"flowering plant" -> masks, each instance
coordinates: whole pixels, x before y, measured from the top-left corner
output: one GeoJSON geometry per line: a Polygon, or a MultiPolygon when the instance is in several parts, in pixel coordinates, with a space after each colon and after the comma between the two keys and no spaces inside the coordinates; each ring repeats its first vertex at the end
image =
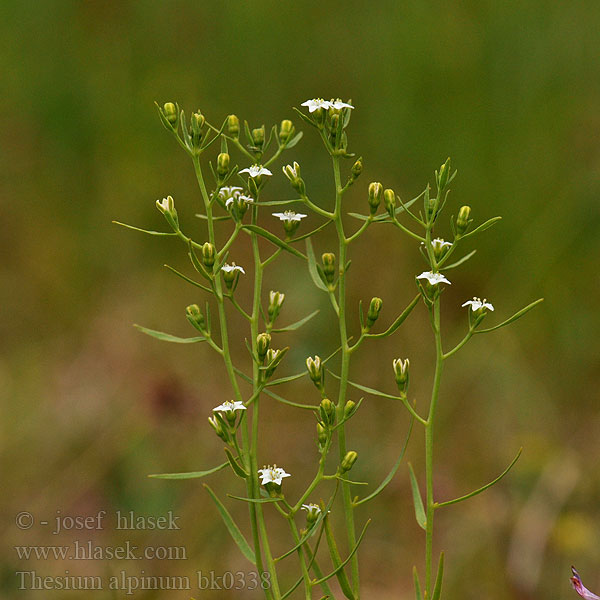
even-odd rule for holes
{"type": "Polygon", "coordinates": [[[203,311],[197,303],[186,307],[186,318],[201,335],[186,339],[139,326],[140,331],[164,341],[205,344],[222,358],[233,394],[213,409],[208,422],[224,445],[225,462],[207,471],[154,475],[166,479],[203,478],[225,468],[244,482],[246,496],[234,496],[249,505],[251,540],[247,540],[222,501],[205,485],[231,536],[245,557],[263,574],[265,598],[276,600],[287,598],[302,586],[305,598],[311,598],[313,589],[320,588],[325,598],[339,597],[330,582],[335,578],[345,598],[360,599],[359,549],[370,521],[357,528],[356,509],[382,493],[400,467],[414,422],[424,429],[425,447],[424,499],[413,467],[408,468],[416,520],[424,532],[424,577],[413,568],[416,600],[440,599],[445,555],[441,553],[434,573],[434,516],[439,509],[469,499],[499,481],[513,467],[521,451],[498,478],[459,498],[441,501],[434,496],[434,433],[443,365],[475,335],[492,332],[517,320],[542,300],[537,300],[501,322],[484,329],[480,325],[494,305],[477,297],[463,303],[468,309],[468,328],[463,340],[448,350],[443,346],[440,308],[445,285],[452,285],[446,273],[468,262],[475,252],[459,255],[465,241],[495,224],[500,216],[473,227],[470,206],[462,206],[450,222],[452,242],[435,236],[454,176],[449,158],[435,173],[435,192],[428,186],[416,197],[406,203],[393,191],[374,181],[366,189],[367,214],[343,213],[343,198],[362,173],[362,158],[354,160],[343,182],[342,162],[355,157],[348,149],[347,131],[354,107],[350,101],[314,99],[301,103],[308,113],[295,109],[300,119],[319,134],[332,165],[334,188],[332,210],[313,200],[296,161],[281,168],[298,198],[270,200],[267,184],[282,153],[291,150],[303,137],[287,119],[267,135],[264,126],[253,130],[244,122],[246,145],[240,140],[240,119],[230,114],[219,128],[209,123],[200,112],[191,113],[189,127],[184,112],[171,102],[157,108],[163,124],[192,161],[205,211],[199,216],[206,225],[203,241],[196,241],[183,232],[172,196],[156,202],[171,231],[159,232],[124,226],[153,235],[170,236],[183,241],[196,279],[169,267],[175,274],[208,295],[217,314],[218,332],[213,331],[209,301],[203,311]],[[366,312],[359,306],[360,333],[353,338],[348,332],[347,285],[350,247],[369,228],[387,223],[416,242],[429,268],[414,278],[416,295],[384,331],[373,332],[384,303],[373,296],[366,312]],[[339,347],[329,357],[308,356],[303,372],[274,378],[289,349],[275,347],[276,334],[297,330],[315,315],[317,310],[296,323],[281,327],[278,322],[286,294],[271,289],[266,295],[263,283],[265,270],[285,251],[298,259],[317,289],[328,296],[337,324],[339,347]],[[408,399],[410,359],[397,357],[390,366],[399,392],[391,395],[349,380],[351,359],[365,341],[392,336],[420,302],[428,311],[435,348],[435,361],[432,394],[424,409],[408,399]],[[412,418],[399,458],[374,491],[361,497],[352,492],[360,483],[348,478],[358,456],[346,437],[346,425],[362,406],[348,398],[351,389],[400,401],[412,418]],[[276,465],[259,467],[258,445],[261,402],[267,397],[297,409],[315,413],[318,456],[316,471],[306,490],[293,500],[284,493],[285,481],[291,474],[276,465]],[[247,323],[250,335],[249,366],[234,364],[228,314],[236,310],[247,323]],[[272,509],[288,523],[292,548],[276,558],[272,550],[264,513],[272,509]],[[273,388],[307,376],[314,383],[317,402],[296,402],[275,392],[273,388]],[[332,223],[337,237],[336,252],[324,252],[318,262],[311,239],[332,223]],[[242,232],[248,235],[254,265],[237,265],[230,256],[232,245],[242,232]],[[246,276],[247,270],[255,278],[251,307],[243,307],[235,295],[240,276],[246,276]],[[278,570],[279,560],[295,554],[298,559],[299,576],[295,582],[282,582],[278,570]],[[221,146],[214,166],[209,164],[214,183],[208,186],[200,157],[217,141],[221,146]],[[342,557],[337,538],[329,515],[336,510],[343,514],[347,550],[342,557]],[[285,207],[271,214],[283,224],[284,239],[265,228],[263,210],[275,207],[285,207]],[[297,235],[308,215],[288,208],[296,204],[322,221],[316,228],[297,235]],[[226,241],[218,242],[215,224],[225,218],[233,227],[226,241]],[[231,165],[230,148],[234,148],[250,166],[240,169],[231,165]],[[328,548],[330,567],[324,567],[319,547],[323,539],[328,548]],[[267,256],[259,241],[262,237],[274,247],[267,256]],[[350,232],[347,216],[359,224],[350,232]],[[249,383],[249,394],[243,393],[241,382],[249,383]],[[337,357],[339,368],[329,367],[337,357]],[[317,494],[327,499],[317,502],[317,494]]]}

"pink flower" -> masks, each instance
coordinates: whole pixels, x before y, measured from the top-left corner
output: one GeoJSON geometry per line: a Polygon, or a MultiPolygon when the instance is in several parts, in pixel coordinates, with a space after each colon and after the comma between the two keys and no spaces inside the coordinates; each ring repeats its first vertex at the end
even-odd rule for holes
{"type": "Polygon", "coordinates": [[[584,586],[580,577],[576,570],[572,565],[571,570],[572,568],[573,577],[570,578],[572,585],[575,590],[580,596],[586,600],[600,600],[600,597],[590,591],[584,586]]]}

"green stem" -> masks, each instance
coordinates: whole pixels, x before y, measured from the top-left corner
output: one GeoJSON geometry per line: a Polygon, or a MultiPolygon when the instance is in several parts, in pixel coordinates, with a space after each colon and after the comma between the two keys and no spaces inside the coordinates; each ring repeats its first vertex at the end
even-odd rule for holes
{"type": "MultiPolygon", "coordinates": [[[[346,319],[346,282],[347,242],[343,227],[341,206],[342,198],[342,189],[340,173],[339,157],[332,155],[336,197],[334,218],[339,244],[338,310],[341,352],[341,368],[338,401],[336,407],[336,415],[338,423],[343,420],[348,382],[351,351],[349,346],[346,319]]],[[[342,481],[342,493],[345,521],[349,548],[353,548],[356,544],[356,535],[350,485],[342,481]]],[[[356,600],[360,598],[358,557],[356,553],[351,560],[352,588],[356,600]]],[[[345,427],[343,423],[338,429],[338,442],[340,463],[347,453],[346,445],[345,427]]]]}
{"type": "MultiPolygon", "coordinates": [[[[214,280],[221,334],[221,349],[227,372],[237,400],[244,401],[241,393],[230,354],[227,323],[221,279],[218,275],[214,280]]],[[[212,207],[200,165],[199,156],[193,155],[193,161],[197,179],[205,205],[209,240],[216,248],[212,207]]],[[[260,574],[264,571],[259,534],[259,525],[257,517],[258,512],[256,503],[249,503],[249,509],[252,533],[256,558],[256,565],[260,574]]],[[[240,428],[242,433],[242,450],[248,454],[245,464],[247,468],[252,468],[252,457],[250,450],[248,426],[247,418],[243,418],[245,422],[240,428]]],[[[265,595],[268,600],[272,598],[276,599],[280,596],[273,562],[271,556],[271,564],[268,564],[271,577],[272,585],[270,589],[265,590],[265,595]]],[[[256,498],[258,480],[256,472],[250,471],[252,476],[246,480],[247,492],[252,498],[256,498]]]]}
{"type": "MultiPolygon", "coordinates": [[[[297,549],[300,562],[303,579],[304,580],[305,596],[306,600],[311,600],[312,596],[311,591],[312,587],[309,573],[304,554],[301,547],[297,549]]],[[[300,536],[292,514],[288,516],[288,521],[292,532],[293,538],[297,545],[300,541],[300,536]]]]}
{"type": "Polygon", "coordinates": [[[435,339],[436,355],[436,362],[433,385],[428,417],[425,426],[425,452],[426,474],[426,565],[425,598],[430,600],[432,591],[433,538],[433,530],[435,502],[433,488],[434,429],[436,410],[438,401],[444,357],[442,347],[440,324],[440,301],[439,296],[433,301],[431,312],[431,321],[435,339]]]}

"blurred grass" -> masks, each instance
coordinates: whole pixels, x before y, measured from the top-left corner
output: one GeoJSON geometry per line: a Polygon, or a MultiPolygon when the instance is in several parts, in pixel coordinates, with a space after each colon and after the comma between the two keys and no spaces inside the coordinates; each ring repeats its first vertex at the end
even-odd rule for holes
{"type": "MultiPolygon", "coordinates": [[[[543,295],[545,304],[510,329],[472,342],[447,370],[443,390],[437,480],[440,498],[462,493],[500,472],[520,445],[526,449],[515,471],[497,488],[439,518],[441,545],[448,553],[447,597],[524,599],[568,596],[568,565],[577,564],[591,589],[597,588],[599,476],[598,352],[600,139],[599,3],[587,0],[575,3],[419,2],[308,2],[76,1],[6,2],[0,6],[0,165],[1,278],[0,357],[3,547],[0,557],[3,598],[28,598],[27,592],[15,592],[15,543],[57,543],[32,530],[27,542],[11,521],[17,512],[91,514],[99,509],[181,513],[194,569],[244,568],[198,483],[146,481],[147,472],[202,469],[222,460],[205,421],[206,412],[229,392],[220,385],[221,365],[201,347],[173,348],[139,336],[130,322],[185,334],[184,307],[199,297],[160,267],[165,262],[184,265],[181,249],[167,240],[155,240],[116,228],[112,219],[158,228],[162,224],[153,202],[170,192],[189,221],[198,199],[191,167],[158,122],[152,102],[177,101],[188,110],[200,108],[215,123],[233,111],[255,126],[293,117],[291,107],[312,96],[352,98],[357,107],[351,126],[351,147],[364,157],[365,170],[348,199],[349,210],[364,210],[367,182],[378,179],[408,199],[419,192],[448,154],[459,171],[452,193],[454,207],[471,203],[476,220],[502,214],[503,222],[475,242],[478,254],[453,280],[445,316],[449,338],[461,336],[463,313],[450,307],[475,294],[488,296],[502,316],[543,295]],[[540,561],[539,571],[523,575],[507,565],[511,545],[523,528],[518,519],[533,498],[552,506],[556,486],[538,480],[548,465],[565,463],[577,474],[571,491],[556,507],[552,520],[522,539],[522,564],[540,561]]],[[[412,520],[406,473],[401,471],[387,494],[363,513],[376,517],[363,549],[365,597],[411,597],[410,565],[421,552],[420,534],[412,520]]],[[[353,259],[350,307],[376,294],[384,298],[383,318],[390,319],[412,296],[411,274],[422,267],[416,248],[384,229],[372,231],[358,245],[353,259]]],[[[391,358],[410,355],[414,393],[421,403],[428,391],[429,332],[422,310],[390,341],[357,357],[353,373],[365,383],[391,389],[391,358]]],[[[383,477],[405,432],[407,418],[394,404],[369,398],[351,432],[360,455],[357,479],[383,477]]],[[[288,367],[296,372],[307,355],[333,348],[335,336],[310,337],[332,326],[326,304],[296,272],[297,262],[287,259],[269,275],[288,296],[283,320],[323,308],[313,325],[295,338],[288,367]]],[[[266,416],[264,461],[277,457],[296,477],[289,489],[298,490],[313,456],[312,422],[276,405],[266,416]]],[[[285,160],[298,159],[311,188],[330,191],[329,167],[313,134],[307,135],[285,160]]],[[[409,457],[419,467],[422,441],[415,434],[409,457]]],[[[270,193],[288,194],[287,186],[274,178],[270,193]]],[[[171,598],[173,593],[139,593],[140,598],[171,598]]],[[[320,250],[330,249],[326,234],[317,242],[320,250]]],[[[215,487],[224,492],[228,484],[215,478],[215,487]]],[[[100,540],[117,543],[109,530],[100,540]]],[[[244,507],[231,507],[244,519],[244,507]]]]}

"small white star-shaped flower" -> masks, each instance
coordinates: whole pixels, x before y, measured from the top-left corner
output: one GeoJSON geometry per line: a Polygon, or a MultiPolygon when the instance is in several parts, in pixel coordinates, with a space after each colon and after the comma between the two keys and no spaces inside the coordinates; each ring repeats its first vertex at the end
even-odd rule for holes
{"type": "Polygon", "coordinates": [[[213,412],[227,412],[232,411],[234,412],[238,410],[246,410],[246,406],[240,401],[225,401],[220,405],[214,408],[213,407],[213,412]]]}
{"type": "Polygon", "coordinates": [[[268,169],[259,165],[255,164],[248,168],[243,169],[238,173],[240,174],[244,173],[248,173],[250,177],[255,178],[259,176],[264,175],[271,176],[272,172],[268,169]]]}
{"type": "Polygon", "coordinates": [[[238,271],[242,273],[243,274],[245,274],[245,270],[240,266],[233,263],[231,265],[226,263],[221,269],[222,271],[227,272],[231,272],[238,271]]]}
{"type": "Polygon", "coordinates": [[[281,485],[283,478],[291,476],[290,474],[286,473],[284,469],[276,466],[277,465],[270,466],[257,470],[261,478],[261,485],[265,485],[268,483],[273,483],[277,485],[281,485]]]}
{"type": "Polygon", "coordinates": [[[462,304],[462,307],[469,306],[474,313],[482,309],[488,309],[494,311],[494,306],[485,299],[481,300],[481,299],[477,297],[473,297],[473,299],[469,300],[462,304]]]}
{"type": "Polygon", "coordinates": [[[432,244],[436,249],[446,247],[451,247],[452,243],[448,241],[446,241],[442,238],[434,238],[436,239],[432,240],[432,244]]]}
{"type": "Polygon", "coordinates": [[[312,503],[308,503],[310,504],[302,504],[301,509],[304,510],[318,514],[322,511],[319,505],[312,503]]]}
{"type": "Polygon", "coordinates": [[[417,279],[426,279],[432,285],[436,285],[440,283],[446,283],[451,285],[451,283],[443,274],[439,273],[435,273],[430,271],[431,272],[424,272],[417,276],[417,279]]]}
{"type": "Polygon", "coordinates": [[[333,98],[331,101],[330,99],[330,106],[335,109],[340,110],[343,108],[348,108],[352,109],[355,107],[350,104],[342,101],[340,100],[342,99],[336,99],[334,102],[333,98]]]}
{"type": "Polygon", "coordinates": [[[288,210],[281,213],[272,213],[274,217],[278,217],[282,221],[293,222],[295,221],[300,222],[302,218],[308,217],[307,215],[288,210]]]}
{"type": "Polygon", "coordinates": [[[241,194],[238,195],[229,197],[225,202],[226,209],[227,208],[229,208],[236,200],[240,203],[244,202],[247,203],[254,203],[254,199],[252,197],[241,194]]]}
{"type": "Polygon", "coordinates": [[[305,101],[300,105],[308,107],[309,113],[315,112],[316,110],[321,109],[328,110],[332,105],[330,101],[326,101],[321,98],[312,99],[305,101]]]}
{"type": "Polygon", "coordinates": [[[172,212],[174,209],[174,201],[171,196],[167,196],[167,197],[162,199],[162,201],[157,200],[156,203],[157,208],[163,213],[168,212],[172,212]]]}

